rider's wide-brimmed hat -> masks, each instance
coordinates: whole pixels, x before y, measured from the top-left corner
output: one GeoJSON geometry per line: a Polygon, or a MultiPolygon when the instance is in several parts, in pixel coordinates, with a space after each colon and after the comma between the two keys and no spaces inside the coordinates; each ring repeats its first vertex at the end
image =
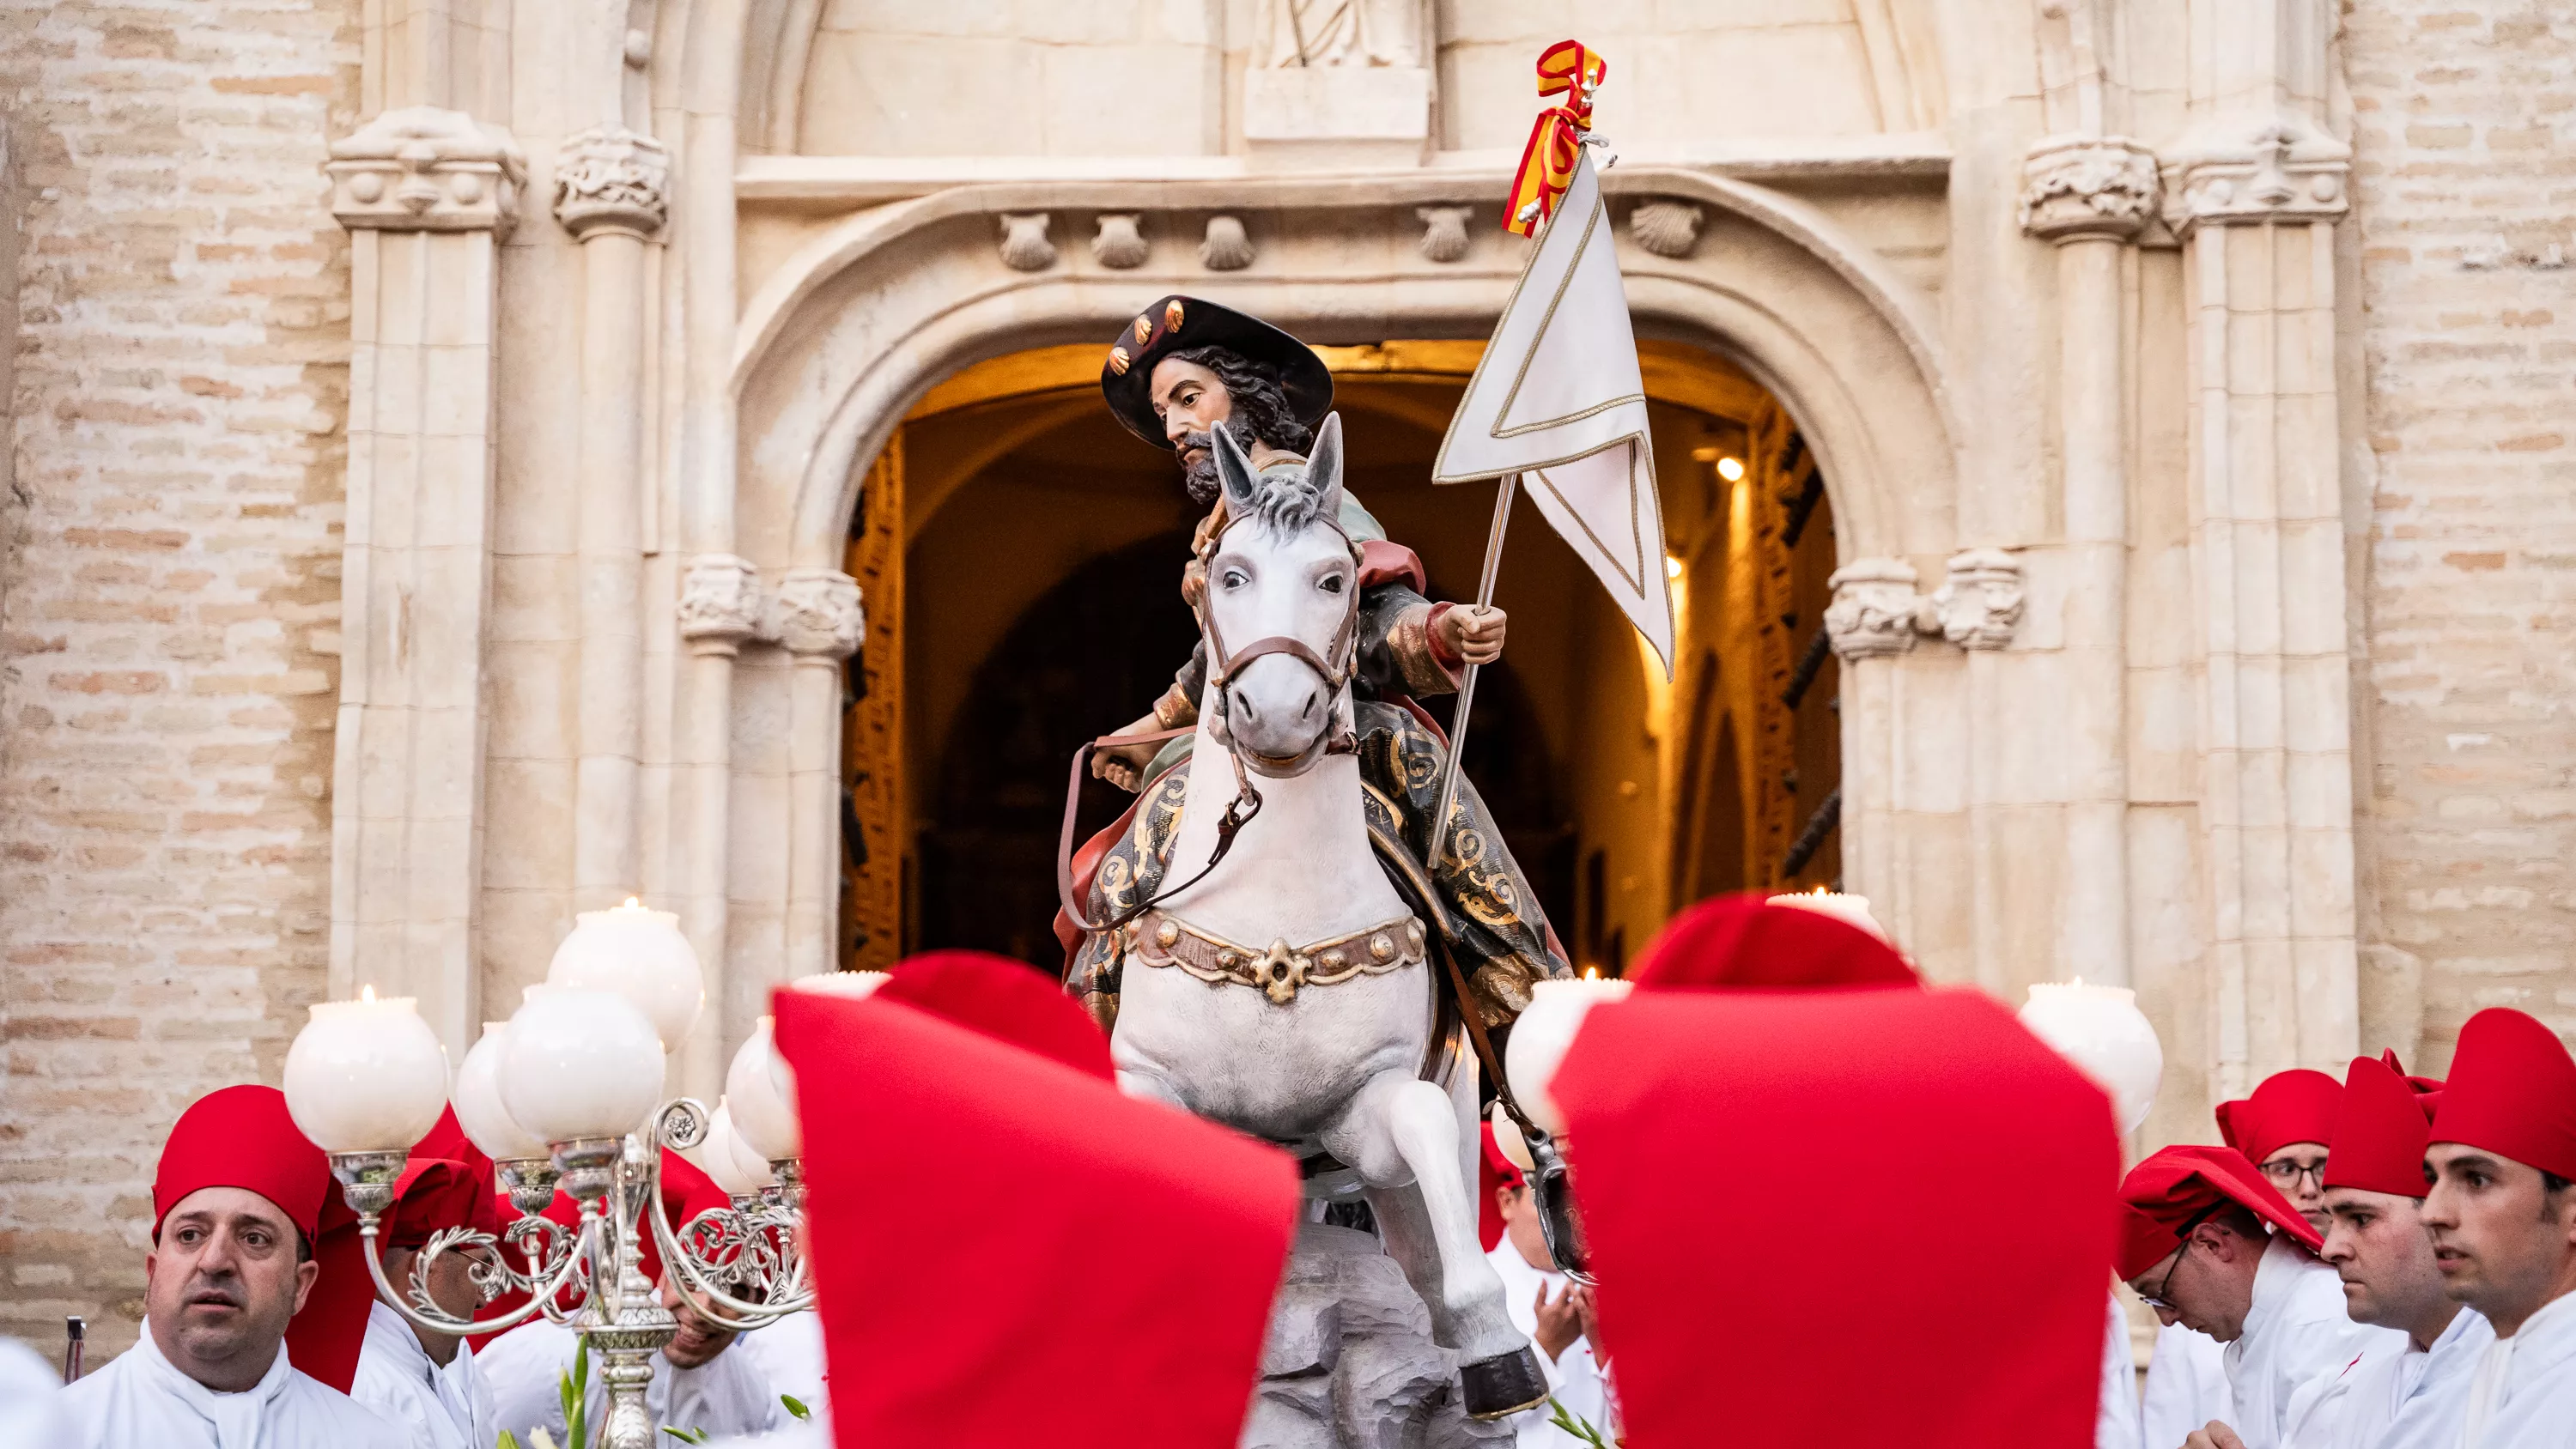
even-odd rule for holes
{"type": "Polygon", "coordinates": [[[1279,370],[1291,410],[1300,422],[1315,427],[1331,409],[1333,384],[1329,369],[1314,351],[1287,332],[1246,314],[1203,299],[1174,294],[1156,300],[1122,327],[1107,351],[1101,376],[1103,394],[1118,421],[1138,437],[1167,451],[1173,448],[1153,407],[1150,381],[1156,363],[1171,352],[1219,345],[1279,370]]]}

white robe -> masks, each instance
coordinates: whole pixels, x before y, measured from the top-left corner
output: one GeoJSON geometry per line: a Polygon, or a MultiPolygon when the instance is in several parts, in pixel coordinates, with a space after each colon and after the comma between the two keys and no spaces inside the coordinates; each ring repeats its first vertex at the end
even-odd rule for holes
{"type": "Polygon", "coordinates": [[[791,1313],[762,1328],[743,1334],[730,1352],[747,1353],[761,1371],[772,1394],[793,1396],[810,1411],[819,1412],[828,1400],[828,1378],[822,1329],[817,1315],[810,1310],[791,1313]]]}
{"type": "Polygon", "coordinates": [[[2287,1238],[2275,1237],[2258,1263],[2251,1304],[2239,1337],[2224,1351],[2234,1408],[2227,1421],[2249,1449],[2280,1449],[2294,1394],[2311,1379],[2339,1374],[2375,1345],[2396,1353],[2406,1342],[2402,1331],[2358,1324],[2349,1319],[2338,1273],[2287,1238]]]}
{"type": "Polygon", "coordinates": [[[380,1301],[371,1304],[365,1339],[352,1384],[351,1397],[404,1430],[413,1449],[492,1449],[497,1429],[489,1397],[476,1370],[474,1355],[462,1345],[449,1365],[441,1366],[432,1360],[407,1322],[391,1307],[380,1301]]]}
{"type": "Polygon", "coordinates": [[[2496,1338],[2484,1348],[2474,1369],[2465,1404],[2459,1449],[2565,1449],[2576,1444],[2576,1294],[2566,1294],[2544,1305],[2509,1338],[2496,1338]]]}
{"type": "Polygon", "coordinates": [[[2394,1345],[2374,1344],[2347,1370],[2312,1381],[2293,1396],[2283,1449],[2454,1449],[2474,1367],[2493,1336],[2491,1326],[2476,1312],[2462,1308],[2428,1350],[2417,1350],[2409,1337],[2394,1345]]]}
{"type": "Polygon", "coordinates": [[[2096,1449],[2141,1449],[2137,1378],[2128,1323],[2116,1294],[2109,1299],[2100,1391],[2097,1402],[2096,1449]]]}
{"type": "Polygon", "coordinates": [[[235,1394],[213,1391],[198,1383],[165,1360],[147,1326],[133,1349],[63,1391],[60,1402],[75,1431],[66,1449],[332,1449],[402,1449],[404,1437],[394,1425],[292,1367],[283,1342],[268,1372],[252,1388],[235,1394]]]}
{"type": "Polygon", "coordinates": [[[73,1443],[71,1424],[61,1405],[60,1370],[16,1339],[0,1337],[0,1449],[58,1449],[73,1443]]]}
{"type": "Polygon", "coordinates": [[[2179,1323],[2159,1328],[2140,1399],[2141,1449],[2179,1449],[2190,1433],[2203,1428],[2209,1421],[2231,1419],[2234,1408],[2225,1368],[2224,1345],[2179,1323]]]}
{"type": "MultiPolygon", "coordinates": [[[[1541,1284],[1545,1284],[1551,1299],[1565,1291],[1568,1280],[1561,1274],[1532,1267],[1506,1235],[1487,1256],[1502,1279],[1508,1311],[1515,1326],[1531,1338],[1552,1396],[1574,1416],[1589,1422],[1607,1438],[1614,1437],[1605,1367],[1595,1361],[1588,1339],[1578,1336],[1553,1362],[1535,1345],[1536,1299],[1541,1284]]],[[[1511,1417],[1520,1449],[1578,1449],[1582,1441],[1551,1424],[1553,1408],[1544,1404],[1511,1417]]]]}
{"type": "MultiPolygon", "coordinates": [[[[645,1407],[657,1432],[666,1427],[704,1432],[712,1437],[761,1433],[790,1420],[753,1356],[741,1352],[738,1340],[705,1365],[692,1369],[677,1369],[659,1353],[651,1355],[645,1407]]],[[[543,1427],[560,1445],[567,1435],[559,1394],[559,1377],[571,1371],[579,1343],[575,1333],[540,1317],[492,1339],[478,1356],[476,1371],[487,1386],[493,1407],[492,1429],[511,1431],[525,1446],[534,1428],[543,1427]]],[[[603,1424],[607,1413],[603,1357],[592,1354],[586,1416],[594,1428],[603,1424]]]]}

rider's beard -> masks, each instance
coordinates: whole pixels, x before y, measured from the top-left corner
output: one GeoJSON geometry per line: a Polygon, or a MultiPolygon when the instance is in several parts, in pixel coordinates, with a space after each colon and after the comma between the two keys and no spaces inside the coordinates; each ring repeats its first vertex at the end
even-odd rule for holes
{"type": "MultiPolygon", "coordinates": [[[[1196,456],[1183,464],[1185,490],[1193,504],[1204,507],[1213,503],[1220,495],[1222,488],[1212,434],[1206,431],[1184,434],[1181,451],[1197,450],[1196,456]]],[[[1222,424],[1247,454],[1259,443],[1247,420],[1230,418],[1222,424]]]]}

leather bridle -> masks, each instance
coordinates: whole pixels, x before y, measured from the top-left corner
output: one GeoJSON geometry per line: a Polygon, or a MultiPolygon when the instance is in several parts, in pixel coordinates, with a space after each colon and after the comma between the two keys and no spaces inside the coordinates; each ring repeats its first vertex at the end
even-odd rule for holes
{"type": "MultiPolygon", "coordinates": [[[[1209,669],[1201,697],[1218,719],[1218,737],[1227,749],[1238,791],[1217,823],[1217,839],[1206,865],[1185,881],[1162,888],[1103,922],[1089,920],[1072,887],[1072,860],[1081,786],[1096,752],[1137,744],[1165,742],[1193,732],[1190,728],[1096,738],[1078,747],[1072,762],[1057,851],[1058,901],[1068,920],[1087,933],[1113,931],[1206,878],[1226,856],[1242,828],[1259,813],[1264,800],[1250,777],[1256,772],[1276,779],[1301,773],[1322,755],[1356,753],[1356,740],[1349,725],[1320,732],[1316,743],[1289,760],[1276,760],[1243,750],[1223,727],[1225,687],[1254,660],[1275,654],[1292,658],[1312,669],[1336,699],[1355,671],[1360,590],[1356,579],[1363,552],[1334,519],[1317,520],[1343,540],[1354,565],[1353,585],[1345,590],[1343,614],[1326,657],[1296,637],[1276,635],[1259,638],[1238,651],[1228,652],[1209,603],[1209,585],[1198,590],[1191,603],[1207,650],[1209,669]]],[[[1217,530],[1198,551],[1195,558],[1203,571],[1210,564],[1226,530],[1217,530]]]]}
{"type": "MultiPolygon", "coordinates": [[[[1318,520],[1342,540],[1354,566],[1352,585],[1345,591],[1343,614],[1325,656],[1301,640],[1284,634],[1258,638],[1238,651],[1228,650],[1211,604],[1214,579],[1206,578],[1192,605],[1208,655],[1208,676],[1202,697],[1217,721],[1222,738],[1240,765],[1248,752],[1234,743],[1225,718],[1227,686],[1254,661],[1270,655],[1283,655],[1305,665],[1319,677],[1328,696],[1336,697],[1355,675],[1360,591],[1356,580],[1363,552],[1334,519],[1318,520]]],[[[1301,773],[1323,754],[1348,752],[1356,746],[1348,725],[1319,733],[1314,745],[1285,760],[1250,753],[1252,771],[1277,779],[1301,773]]],[[[1223,529],[1208,539],[1195,556],[1203,572],[1210,568],[1223,536],[1223,529]]]]}

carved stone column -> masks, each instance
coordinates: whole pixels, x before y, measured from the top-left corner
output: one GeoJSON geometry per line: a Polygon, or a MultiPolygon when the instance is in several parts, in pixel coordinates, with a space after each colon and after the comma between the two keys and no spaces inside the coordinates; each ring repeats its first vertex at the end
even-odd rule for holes
{"type": "MultiPolygon", "coordinates": [[[[686,751],[676,772],[673,795],[686,802],[685,816],[697,825],[682,836],[681,879],[695,887],[681,901],[685,923],[708,975],[710,1003],[722,1003],[729,963],[723,940],[726,834],[705,824],[722,821],[730,799],[730,753],[724,746],[732,727],[731,673],[742,646],[759,635],[764,623],[764,599],[756,569],[746,560],[727,553],[705,553],[692,558],[683,573],[677,610],[678,628],[687,653],[679,730],[686,751]]],[[[728,1025],[721,1006],[703,1012],[682,1051],[682,1080],[696,1088],[722,1080],[728,1025]]]]}
{"type": "Polygon", "coordinates": [[[1843,664],[1841,679],[1844,806],[1840,827],[1845,888],[1863,894],[1876,892],[1900,930],[1902,905],[1886,898],[1903,876],[1897,850],[1902,834],[1895,827],[1899,707],[1895,661],[1915,648],[1923,602],[1917,593],[1918,572],[1900,559],[1870,558],[1846,563],[1828,578],[1834,597],[1823,618],[1831,645],[1843,664]]]}
{"type": "Polygon", "coordinates": [[[459,111],[412,106],[384,112],[329,149],[333,214],[352,234],[351,386],[343,577],[343,677],[335,736],[331,996],[346,999],[363,985],[415,999],[456,1058],[475,1040],[485,711],[481,678],[490,600],[497,241],[512,227],[527,168],[510,136],[459,111]]]}
{"type": "Polygon", "coordinates": [[[2055,967],[2057,974],[2124,986],[2130,982],[2128,914],[2125,615],[2128,547],[2122,253],[2152,216],[2159,190],[2155,160],[2145,149],[2122,137],[2078,136],[2043,140],[2028,156],[2020,215],[2026,233],[2055,245],[2058,264],[2064,604],[2058,717],[2051,730],[2063,755],[2065,850],[2055,967]]]}
{"type": "Polygon", "coordinates": [[[580,581],[580,648],[573,896],[577,910],[608,906],[640,889],[638,799],[643,691],[641,578],[644,481],[645,250],[666,217],[667,156],[658,142],[615,125],[576,134],[564,143],[555,168],[555,216],[582,244],[584,287],[580,365],[578,577],[580,581]]]}
{"type": "Polygon", "coordinates": [[[2335,223],[2345,210],[2349,150],[2294,111],[2211,124],[2168,170],[2167,221],[2185,241],[2193,390],[2192,547],[2203,671],[2201,842],[2210,896],[2219,1096],[2239,1095],[2267,1073],[2295,1065],[2328,1066],[2351,1055],[2358,1043],[2348,637],[2335,366],[2335,223]]]}
{"type": "Polygon", "coordinates": [[[791,800],[787,934],[788,976],[834,970],[834,913],[839,891],[841,854],[838,820],[841,787],[838,768],[844,662],[858,649],[866,631],[861,592],[855,579],[834,569],[797,569],[784,578],[774,605],[775,635],[793,658],[789,758],[791,800]]]}

